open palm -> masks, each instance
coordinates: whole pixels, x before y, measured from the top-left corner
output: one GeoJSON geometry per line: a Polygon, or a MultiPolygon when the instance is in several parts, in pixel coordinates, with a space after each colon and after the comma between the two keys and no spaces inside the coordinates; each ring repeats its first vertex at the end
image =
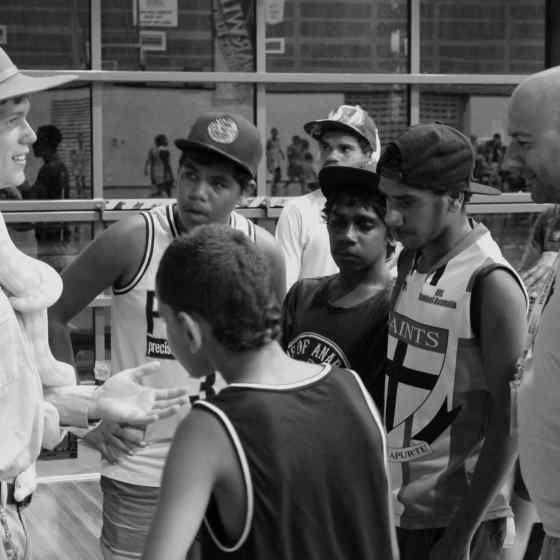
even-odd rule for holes
{"type": "Polygon", "coordinates": [[[99,418],[128,425],[145,425],[175,414],[188,400],[186,388],[156,389],[142,385],[144,378],[157,372],[159,368],[159,362],[150,362],[141,366],[121,371],[107,379],[104,384],[97,389],[94,394],[95,409],[99,418]]]}

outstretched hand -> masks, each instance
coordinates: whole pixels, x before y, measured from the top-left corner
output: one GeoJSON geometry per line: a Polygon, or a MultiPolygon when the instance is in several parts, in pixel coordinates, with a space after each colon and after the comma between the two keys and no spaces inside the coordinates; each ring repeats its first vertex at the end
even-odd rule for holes
{"type": "Polygon", "coordinates": [[[124,370],[110,377],[93,394],[94,411],[90,411],[90,415],[114,422],[136,426],[145,425],[176,414],[188,401],[187,388],[156,389],[142,385],[144,378],[158,371],[159,367],[159,362],[149,362],[138,367],[124,370]]]}

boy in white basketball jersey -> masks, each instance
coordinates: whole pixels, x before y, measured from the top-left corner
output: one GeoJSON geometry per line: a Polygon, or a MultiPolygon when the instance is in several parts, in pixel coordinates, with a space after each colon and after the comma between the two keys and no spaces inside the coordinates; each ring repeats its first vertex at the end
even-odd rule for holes
{"type": "MultiPolygon", "coordinates": [[[[186,138],[175,141],[182,153],[177,180],[177,202],[126,218],[108,228],[91,243],[63,273],[64,292],[52,311],[54,347],[59,358],[72,359],[72,351],[66,326],[69,320],[106,288],[112,287],[112,369],[117,372],[123,364],[137,365],[156,358],[161,364],[161,372],[150,381],[155,387],[171,387],[185,384],[184,372],[171,353],[155,295],[155,276],[161,255],[174,238],[200,224],[223,223],[246,233],[263,253],[274,272],[276,294],[282,300],[284,293],[285,275],[282,255],[272,235],[233,211],[243,193],[252,186],[263,150],[256,126],[240,116],[228,113],[207,113],[197,119],[186,138]]],[[[105,456],[101,482],[104,496],[104,516],[102,546],[105,558],[139,558],[159,493],[160,479],[169,447],[178,419],[156,423],[143,434],[133,433],[125,427],[103,423],[87,437],[105,456]]],[[[211,395],[221,388],[214,372],[202,379],[186,378],[191,388],[191,401],[211,395]]],[[[191,408],[186,405],[183,415],[191,408]]]]}
{"type": "Polygon", "coordinates": [[[497,190],[470,182],[474,161],[473,147],[464,135],[449,126],[435,123],[413,126],[385,149],[379,162],[380,188],[387,198],[386,222],[405,249],[399,259],[399,272],[390,313],[385,392],[385,416],[399,545],[402,560],[476,560],[500,558],[510,509],[506,499],[499,492],[515,458],[516,446],[510,425],[510,381],[514,377],[516,361],[522,350],[526,329],[526,296],[521,282],[485,227],[468,218],[465,207],[472,193],[499,194],[497,190]]]}

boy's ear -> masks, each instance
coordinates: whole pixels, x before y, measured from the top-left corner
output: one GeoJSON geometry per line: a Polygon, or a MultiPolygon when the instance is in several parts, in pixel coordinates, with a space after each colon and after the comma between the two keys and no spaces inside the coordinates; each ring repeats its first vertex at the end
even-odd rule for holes
{"type": "Polygon", "coordinates": [[[202,345],[202,332],[200,323],[194,316],[182,311],[178,313],[178,320],[183,330],[185,337],[188,342],[190,352],[193,354],[199,351],[202,345]]]}

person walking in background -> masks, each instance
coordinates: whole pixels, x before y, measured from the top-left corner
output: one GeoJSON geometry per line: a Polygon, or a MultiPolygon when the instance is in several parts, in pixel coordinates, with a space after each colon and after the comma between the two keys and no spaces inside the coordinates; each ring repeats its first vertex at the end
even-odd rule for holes
{"type": "MultiPolygon", "coordinates": [[[[32,196],[41,200],[68,199],[70,192],[70,183],[68,169],[58,153],[58,148],[63,138],[59,128],[54,125],[50,124],[41,126],[37,130],[37,139],[33,146],[34,155],[42,159],[44,163],[39,170],[32,191],[32,196]]],[[[53,245],[70,240],[70,228],[63,223],[42,223],[36,225],[36,234],[40,253],[51,254],[53,245]]]]}
{"type": "Polygon", "coordinates": [[[170,152],[168,146],[168,140],[165,134],[158,134],[154,139],[154,145],[149,151],[145,162],[144,173],[149,176],[152,188],[151,196],[156,197],[160,197],[164,196],[170,198],[174,180],[170,162],[170,152]]]}
{"type": "Polygon", "coordinates": [[[271,128],[271,135],[266,144],[266,156],[267,172],[272,176],[271,191],[271,195],[275,196],[279,195],[278,190],[282,178],[282,165],[286,158],[281,146],[277,128],[271,128]]]}

